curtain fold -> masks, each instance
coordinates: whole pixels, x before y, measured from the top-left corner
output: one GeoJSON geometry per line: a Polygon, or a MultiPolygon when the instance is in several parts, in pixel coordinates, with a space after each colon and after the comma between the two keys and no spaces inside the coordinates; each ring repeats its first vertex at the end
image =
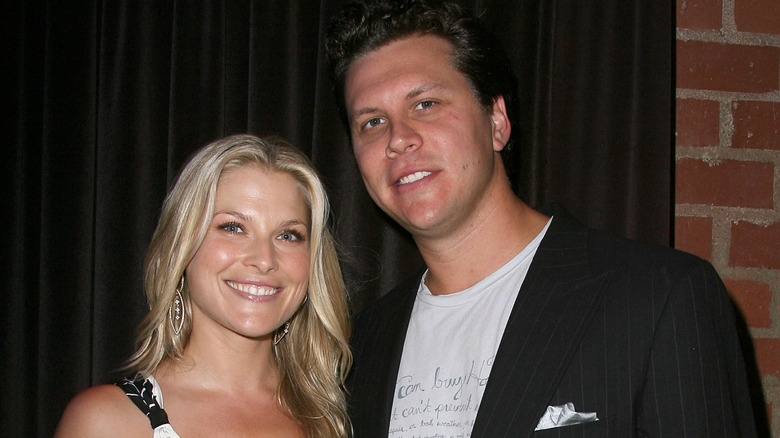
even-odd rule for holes
{"type": "Polygon", "coordinates": [[[562,203],[580,219],[592,226],[644,241],[669,245],[670,241],[672,142],[672,111],[673,27],[669,3],[648,1],[600,2],[598,6],[581,2],[560,2],[541,0],[537,14],[539,26],[536,52],[526,58],[536,61],[525,69],[525,78],[533,78],[534,89],[525,91],[532,98],[531,131],[524,138],[524,150],[518,192],[534,206],[554,201],[562,203]]]}
{"type": "MultiPolygon", "coordinates": [[[[142,289],[143,258],[165,195],[188,155],[206,143],[224,135],[242,132],[285,137],[310,156],[323,177],[333,208],[332,223],[340,246],[354,311],[363,308],[420,266],[421,260],[410,237],[374,206],[364,188],[335,108],[321,51],[327,18],[346,0],[299,2],[272,0],[234,1],[80,0],[75,2],[31,1],[5,2],[0,11],[6,66],[0,77],[5,103],[0,122],[7,136],[2,149],[2,183],[6,191],[0,260],[6,270],[0,312],[4,377],[8,388],[0,399],[0,429],[9,436],[51,436],[68,399],[87,386],[111,381],[134,347],[135,329],[147,310],[142,289]]],[[[673,23],[671,1],[611,0],[599,4],[545,0],[461,0],[464,5],[481,14],[504,43],[519,76],[523,111],[512,130],[517,138],[512,182],[521,196],[534,206],[558,200],[586,224],[650,242],[669,244],[671,212],[673,23]]]]}

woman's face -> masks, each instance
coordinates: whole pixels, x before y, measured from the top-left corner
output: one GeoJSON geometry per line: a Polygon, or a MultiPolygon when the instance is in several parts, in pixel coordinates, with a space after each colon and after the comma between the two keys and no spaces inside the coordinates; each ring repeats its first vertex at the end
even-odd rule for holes
{"type": "Polygon", "coordinates": [[[270,338],[275,330],[291,318],[305,297],[308,283],[310,214],[296,181],[291,175],[281,172],[268,172],[254,165],[246,165],[223,173],[217,187],[214,214],[205,237],[185,272],[192,301],[193,332],[205,330],[228,334],[233,333],[249,338],[270,338]]]}

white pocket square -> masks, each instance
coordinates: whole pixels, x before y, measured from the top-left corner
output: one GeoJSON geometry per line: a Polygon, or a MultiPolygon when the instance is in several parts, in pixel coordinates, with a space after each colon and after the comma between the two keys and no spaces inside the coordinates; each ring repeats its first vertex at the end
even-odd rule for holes
{"type": "Polygon", "coordinates": [[[535,430],[536,431],[566,426],[591,422],[599,421],[595,412],[576,412],[573,403],[570,402],[560,406],[548,406],[546,411],[541,418],[535,430]]]}

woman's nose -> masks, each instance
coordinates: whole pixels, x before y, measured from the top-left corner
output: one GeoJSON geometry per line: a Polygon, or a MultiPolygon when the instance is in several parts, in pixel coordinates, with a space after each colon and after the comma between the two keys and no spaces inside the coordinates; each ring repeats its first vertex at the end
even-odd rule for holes
{"type": "Polygon", "coordinates": [[[249,266],[253,266],[263,273],[269,272],[278,269],[278,261],[276,248],[273,242],[268,242],[263,239],[255,239],[250,243],[248,244],[245,257],[245,264],[249,266]]]}

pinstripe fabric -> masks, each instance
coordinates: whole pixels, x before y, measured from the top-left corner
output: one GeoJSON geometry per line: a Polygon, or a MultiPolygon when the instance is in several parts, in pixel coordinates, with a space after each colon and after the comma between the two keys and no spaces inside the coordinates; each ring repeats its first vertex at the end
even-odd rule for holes
{"type": "MultiPolygon", "coordinates": [[[[552,211],[555,217],[535,257],[508,321],[471,437],[751,437],[756,435],[742,357],[735,330],[733,309],[724,288],[712,266],[699,258],[666,248],[643,245],[579,227],[564,211],[552,211]],[[578,411],[598,413],[598,422],[533,432],[547,405],[561,405],[572,401],[578,411]]],[[[354,328],[355,365],[349,381],[350,407],[357,438],[387,436],[393,391],[409,316],[419,280],[419,275],[396,288],[361,315],[354,328]]]]}

